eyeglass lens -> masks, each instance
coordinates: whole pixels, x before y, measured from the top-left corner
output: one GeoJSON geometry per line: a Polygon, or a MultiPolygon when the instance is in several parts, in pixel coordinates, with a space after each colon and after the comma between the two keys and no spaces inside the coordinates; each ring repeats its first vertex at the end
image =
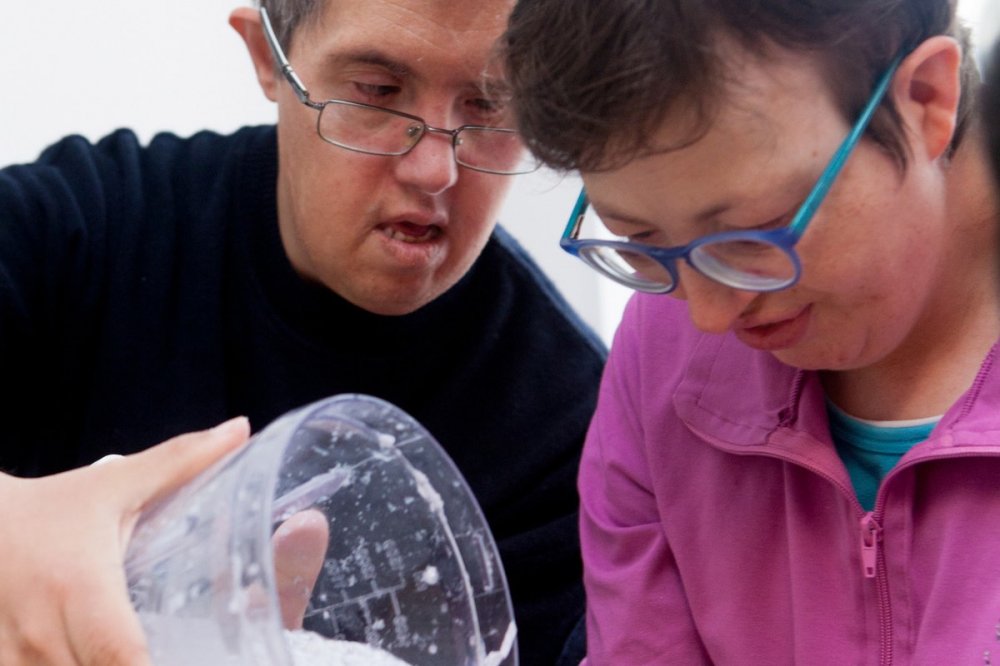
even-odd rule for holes
{"type": "MultiPolygon", "coordinates": [[[[333,101],[325,103],[320,113],[318,127],[321,137],[330,143],[361,152],[384,155],[401,155],[413,148],[426,132],[426,126],[417,120],[382,109],[333,101]]],[[[500,173],[527,173],[537,168],[537,164],[525,148],[518,133],[509,129],[465,127],[452,139],[457,163],[476,169],[500,173]]]]}
{"type": "Polygon", "coordinates": [[[644,291],[660,292],[669,290],[673,285],[673,277],[663,265],[645,254],[622,249],[615,249],[600,245],[581,248],[579,256],[600,272],[632,288],[644,291]]]}
{"type": "Polygon", "coordinates": [[[788,252],[777,245],[756,240],[729,240],[720,242],[708,242],[695,247],[690,254],[690,261],[700,272],[722,283],[735,288],[763,291],[782,287],[791,283],[796,278],[796,266],[788,252]]]}
{"type": "MultiPolygon", "coordinates": [[[[778,289],[794,281],[797,271],[796,263],[785,249],[775,244],[752,238],[730,238],[717,241],[708,240],[695,246],[690,252],[689,262],[701,273],[719,282],[735,288],[762,291],[778,289]]],[[[659,293],[673,289],[674,277],[661,261],[648,250],[630,243],[631,247],[600,245],[587,246],[580,249],[580,256],[599,271],[625,285],[638,290],[659,293]]],[[[595,237],[627,243],[627,239],[611,237],[592,209],[588,209],[579,236],[595,237]]],[[[678,257],[675,261],[685,261],[678,257]]]]}

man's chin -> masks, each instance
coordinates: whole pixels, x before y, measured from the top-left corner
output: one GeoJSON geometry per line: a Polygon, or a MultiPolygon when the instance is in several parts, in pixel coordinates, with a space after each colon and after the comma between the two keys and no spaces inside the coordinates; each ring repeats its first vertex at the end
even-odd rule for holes
{"type": "Polygon", "coordinates": [[[391,289],[371,291],[351,297],[344,296],[350,302],[356,306],[377,315],[388,316],[401,316],[413,313],[435,300],[447,291],[453,284],[447,284],[435,283],[431,284],[416,285],[409,288],[402,288],[398,285],[391,289]]]}

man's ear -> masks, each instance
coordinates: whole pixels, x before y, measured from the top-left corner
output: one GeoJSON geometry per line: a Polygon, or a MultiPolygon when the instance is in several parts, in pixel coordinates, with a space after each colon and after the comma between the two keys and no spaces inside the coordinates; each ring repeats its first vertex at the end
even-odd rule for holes
{"type": "Polygon", "coordinates": [[[927,158],[933,160],[943,155],[950,145],[956,128],[958,104],[961,93],[961,75],[962,50],[957,41],[948,36],[935,36],[924,41],[901,62],[893,83],[894,102],[908,129],[914,151],[923,151],[927,158]]]}
{"type": "Polygon", "coordinates": [[[230,14],[229,23],[240,35],[245,43],[253,63],[258,81],[266,97],[272,101],[276,101],[278,84],[276,64],[264,35],[259,11],[250,7],[241,7],[236,9],[230,14]]]}

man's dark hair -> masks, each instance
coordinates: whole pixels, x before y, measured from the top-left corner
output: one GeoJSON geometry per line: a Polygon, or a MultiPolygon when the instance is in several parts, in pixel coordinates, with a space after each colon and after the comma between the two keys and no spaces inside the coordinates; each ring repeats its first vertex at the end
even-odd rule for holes
{"type": "Polygon", "coordinates": [[[274,30],[280,44],[287,54],[290,50],[293,36],[301,26],[317,19],[325,5],[324,0],[256,0],[257,5],[266,8],[274,30]]]}
{"type": "MultiPolygon", "coordinates": [[[[967,45],[969,32],[956,22],[953,0],[519,0],[501,44],[516,105],[518,121],[532,150],[551,166],[560,169],[599,170],[617,165],[650,150],[649,138],[669,114],[683,110],[692,117],[691,142],[707,130],[726,91],[727,64],[720,48],[723,39],[765,58],[776,47],[814,55],[847,122],[852,122],[867,100],[877,80],[897,54],[908,52],[933,35],[952,35],[967,45]]],[[[874,117],[867,132],[904,168],[908,157],[901,119],[889,99],[874,117]]],[[[963,96],[953,149],[957,146],[966,124],[978,80],[972,57],[963,62],[963,96]]]]}

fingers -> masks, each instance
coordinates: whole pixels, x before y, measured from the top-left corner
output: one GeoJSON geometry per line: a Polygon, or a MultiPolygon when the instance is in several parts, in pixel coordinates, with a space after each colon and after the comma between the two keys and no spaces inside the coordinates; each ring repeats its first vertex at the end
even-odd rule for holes
{"type": "Polygon", "coordinates": [[[20,479],[0,474],[0,506],[4,506],[4,520],[0,522],[0,542],[4,548],[0,561],[0,665],[5,666],[151,666],[142,628],[129,600],[122,558],[131,528],[143,507],[176,489],[248,440],[249,428],[246,419],[238,417],[211,430],[179,436],[142,453],[40,479],[20,479]]]}
{"type": "Polygon", "coordinates": [[[121,510],[108,500],[115,495],[94,482],[93,474],[87,468],[40,479],[0,478],[0,504],[9,507],[0,528],[0,543],[4,543],[4,557],[0,559],[0,664],[14,666],[150,666],[140,626],[129,601],[121,559],[116,542],[121,510]]]}
{"type": "Polygon", "coordinates": [[[213,464],[246,442],[249,436],[249,425],[246,417],[237,417],[208,430],[180,435],[139,453],[131,455],[119,460],[111,460],[93,468],[97,471],[110,473],[122,484],[123,499],[137,510],[169,494],[192,479],[213,464]]]}
{"type": "Polygon", "coordinates": [[[314,586],[324,563],[329,537],[329,529],[326,516],[318,510],[310,509],[293,515],[276,530],[272,538],[274,553],[276,583],[284,628],[292,630],[302,628],[304,615],[314,586]]]}
{"type": "MultiPolygon", "coordinates": [[[[56,664],[78,664],[65,636],[54,631],[53,620],[58,621],[58,618],[46,617],[44,606],[27,597],[17,610],[17,615],[5,614],[0,620],[0,664],[7,666],[32,666],[56,664]]],[[[54,629],[62,629],[61,625],[57,625],[54,629]]]]}
{"type": "Polygon", "coordinates": [[[70,646],[76,663],[88,666],[153,666],[147,651],[145,636],[140,622],[132,607],[125,589],[125,579],[120,567],[109,567],[109,577],[95,576],[92,584],[82,585],[76,594],[68,598],[64,610],[64,619],[70,646]]]}

